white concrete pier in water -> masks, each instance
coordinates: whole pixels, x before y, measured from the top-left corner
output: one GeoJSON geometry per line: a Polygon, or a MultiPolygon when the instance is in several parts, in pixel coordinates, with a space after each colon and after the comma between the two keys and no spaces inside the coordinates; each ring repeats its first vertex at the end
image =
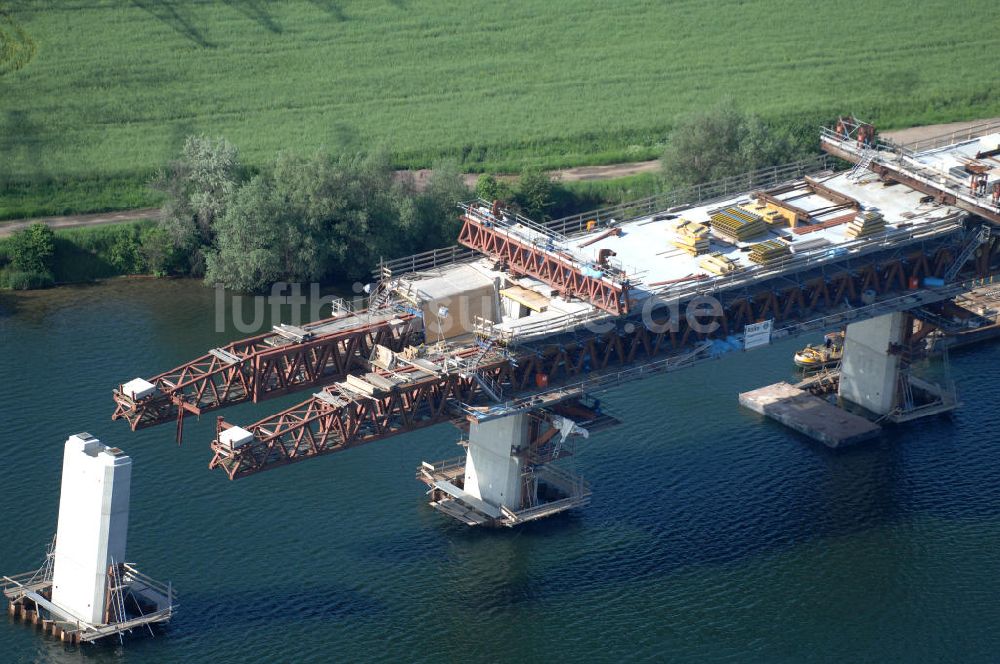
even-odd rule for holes
{"type": "Polygon", "coordinates": [[[80,620],[94,624],[104,622],[107,605],[107,575],[110,565],[125,562],[131,479],[131,459],[119,449],[106,446],[88,434],[77,434],[69,437],[64,448],[63,469],[54,564],[52,602],[80,620]]]}
{"type": "Polygon", "coordinates": [[[904,338],[904,323],[910,320],[904,312],[895,312],[874,318],[850,324],[846,328],[845,339],[839,386],[839,396],[878,415],[888,415],[897,404],[898,376],[900,365],[899,352],[891,352],[895,348],[901,348],[904,338]]]}
{"type": "Polygon", "coordinates": [[[10,602],[9,614],[41,627],[63,641],[86,642],[131,631],[139,627],[151,630],[151,625],[168,621],[175,607],[173,589],[146,576],[126,561],[126,551],[131,483],[132,459],[117,448],[108,446],[86,432],[69,436],[63,448],[63,464],[57,534],[42,566],[35,571],[2,578],[4,594],[10,602]]]}

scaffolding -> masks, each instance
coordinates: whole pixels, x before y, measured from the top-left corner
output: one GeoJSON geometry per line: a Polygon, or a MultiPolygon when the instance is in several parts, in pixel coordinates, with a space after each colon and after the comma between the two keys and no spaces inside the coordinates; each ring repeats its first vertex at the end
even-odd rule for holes
{"type": "Polygon", "coordinates": [[[113,562],[105,572],[106,609],[103,622],[95,624],[80,620],[65,609],[52,602],[54,549],[55,543],[54,537],[44,562],[37,570],[17,575],[1,577],[3,592],[9,603],[8,614],[15,619],[34,625],[64,642],[85,643],[116,636],[121,640],[135,629],[144,629],[154,636],[154,626],[165,624],[171,619],[177,607],[175,591],[170,583],[161,583],[144,574],[128,562],[113,562]]]}

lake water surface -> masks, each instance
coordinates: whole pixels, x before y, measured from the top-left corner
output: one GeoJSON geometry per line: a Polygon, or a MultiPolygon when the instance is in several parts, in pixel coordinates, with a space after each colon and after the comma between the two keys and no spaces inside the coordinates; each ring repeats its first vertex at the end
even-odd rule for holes
{"type": "MultiPolygon", "coordinates": [[[[56,526],[62,446],[68,434],[86,430],[134,458],[128,558],[153,577],[174,582],[182,606],[162,635],[94,647],[68,647],[19,623],[0,623],[0,662],[198,662],[229,663],[329,661],[544,662],[588,661],[989,662],[1000,660],[1000,432],[1000,344],[953,353],[952,367],[965,405],[953,415],[898,428],[856,449],[833,452],[738,407],[736,393],[789,377],[796,340],[633,384],[602,396],[603,404],[626,423],[579,444],[575,466],[594,486],[593,504],[583,510],[514,530],[469,530],[432,511],[413,472],[420,461],[458,456],[458,430],[444,425],[232,482],[207,468],[215,414],[186,420],[184,446],[176,447],[172,423],[134,433],[111,419],[111,388],[129,378],[159,373],[240,335],[215,332],[213,290],[190,281],[121,281],[29,293],[0,293],[0,488],[0,574],[22,573],[39,565],[56,526]]],[[[228,420],[245,424],[306,398],[304,393],[224,411],[228,420]]]]}

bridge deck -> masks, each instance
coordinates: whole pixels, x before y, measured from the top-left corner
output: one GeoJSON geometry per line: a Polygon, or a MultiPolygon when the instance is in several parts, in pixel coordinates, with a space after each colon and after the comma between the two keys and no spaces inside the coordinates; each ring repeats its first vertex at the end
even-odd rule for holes
{"type": "MultiPolygon", "coordinates": [[[[773,227],[749,241],[734,241],[721,235],[713,229],[710,234],[708,252],[718,252],[732,260],[739,270],[759,271],[762,266],[751,261],[749,251],[753,244],[776,240],[789,248],[790,255],[822,258],[838,247],[849,251],[899,232],[932,225],[955,214],[955,209],[932,201],[923,203],[924,194],[905,187],[886,187],[874,176],[858,181],[849,180],[847,173],[816,178],[825,189],[835,193],[836,198],[803,180],[776,189],[773,199],[793,205],[809,214],[809,220],[794,227],[773,227]],[[847,224],[858,210],[842,206],[841,197],[854,200],[866,209],[879,211],[885,217],[885,231],[860,242],[846,234],[847,224]],[[840,220],[841,224],[825,225],[832,220],[840,220]]],[[[643,283],[635,287],[636,291],[656,291],[655,284],[701,273],[709,277],[703,286],[719,280],[700,266],[703,256],[692,256],[671,244],[679,224],[686,220],[709,225],[713,211],[739,205],[752,206],[751,193],[744,193],[720,201],[670,213],[658,213],[621,224],[621,234],[590,242],[601,235],[601,228],[575,238],[568,250],[582,262],[596,262],[600,250],[607,249],[615,252],[614,260],[631,267],[630,274],[639,274],[643,283]]]]}
{"type": "Polygon", "coordinates": [[[827,129],[822,130],[820,145],[828,153],[856,164],[870,158],[866,168],[882,176],[907,185],[939,200],[959,207],[1000,225],[1000,123],[988,123],[973,128],[957,137],[953,134],[905,145],[880,140],[868,147],[827,129]]]}

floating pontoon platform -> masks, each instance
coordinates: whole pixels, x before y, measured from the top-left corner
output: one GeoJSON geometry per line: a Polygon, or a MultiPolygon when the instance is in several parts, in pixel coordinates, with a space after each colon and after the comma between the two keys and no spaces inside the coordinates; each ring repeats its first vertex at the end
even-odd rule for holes
{"type": "Polygon", "coordinates": [[[848,412],[821,398],[786,382],[781,382],[739,394],[740,405],[779,422],[799,432],[832,448],[839,448],[875,437],[880,433],[881,427],[865,418],[848,412]]]}

